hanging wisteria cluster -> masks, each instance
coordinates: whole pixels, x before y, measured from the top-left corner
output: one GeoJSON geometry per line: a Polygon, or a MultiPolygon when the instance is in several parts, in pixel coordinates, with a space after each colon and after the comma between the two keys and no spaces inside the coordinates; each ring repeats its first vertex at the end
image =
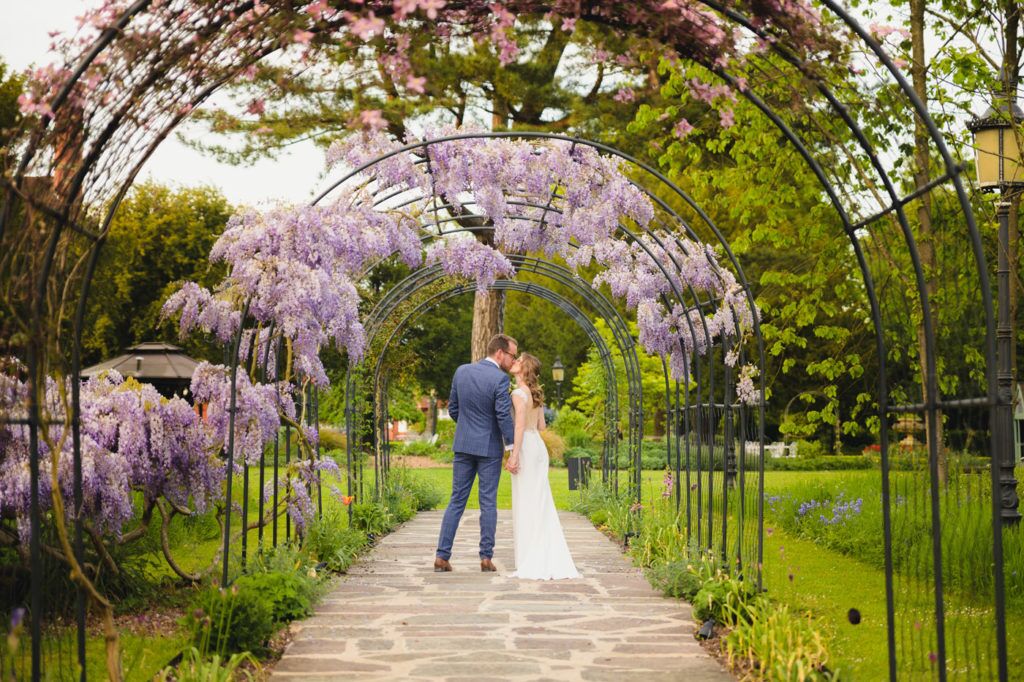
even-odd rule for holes
{"type": "MultiPolygon", "coordinates": [[[[275,439],[281,424],[281,415],[295,419],[295,406],[287,384],[280,386],[250,381],[248,373],[238,371],[235,388],[234,450],[236,454],[234,461],[235,473],[240,473],[242,461],[254,466],[260,461],[265,445],[275,439]]],[[[206,406],[205,425],[219,451],[226,448],[230,429],[230,404],[231,392],[230,369],[224,366],[202,362],[195,369],[192,377],[191,392],[196,402],[206,406]]]]}
{"type": "MultiPolygon", "coordinates": [[[[125,526],[136,517],[135,494],[141,495],[143,506],[150,506],[162,497],[178,508],[190,508],[202,513],[221,498],[226,467],[218,455],[218,434],[202,421],[191,404],[179,398],[166,399],[150,386],[112,372],[87,380],[81,387],[82,520],[99,534],[120,537],[125,526]]],[[[30,504],[29,427],[15,423],[0,428],[0,517],[15,517],[22,540],[27,539],[30,504]]],[[[52,471],[45,463],[56,456],[57,477],[64,500],[73,500],[72,444],[69,430],[53,424],[40,444],[41,465],[39,496],[42,511],[52,509],[52,471]]],[[[24,418],[28,387],[14,376],[2,375],[0,412],[11,419],[24,418]]],[[[48,415],[60,421],[64,414],[58,385],[50,380],[46,394],[48,415]]],[[[73,505],[65,504],[69,520],[74,516],[73,505]]]]}
{"type": "MultiPolygon", "coordinates": [[[[440,216],[482,218],[493,231],[494,249],[474,240],[447,239],[430,250],[429,261],[441,263],[448,274],[472,274],[482,289],[510,269],[501,251],[512,253],[541,252],[547,257],[559,257],[577,271],[595,262],[604,268],[592,283],[605,284],[637,314],[640,342],[648,351],[667,357],[675,379],[687,376],[692,354],[705,354],[720,338],[743,333],[753,325],[752,311],[732,272],[721,267],[712,248],[693,240],[648,229],[655,214],[650,199],[626,178],[613,158],[603,156],[590,146],[563,141],[553,143],[500,137],[470,136],[472,131],[447,128],[431,132],[431,137],[467,135],[394,154],[397,145],[381,133],[370,133],[335,144],[328,153],[329,165],[342,160],[359,169],[382,155],[386,158],[367,169],[374,184],[394,194],[415,191],[425,196],[423,226],[441,233],[440,216]],[[634,238],[623,239],[622,225],[635,226],[634,238]]],[[[748,392],[743,394],[755,403],[759,396],[748,392]]]]}
{"type": "Polygon", "coordinates": [[[617,161],[584,144],[475,135],[473,131],[447,128],[430,134],[452,138],[404,149],[380,132],[352,136],[328,150],[328,166],[366,167],[331,203],[321,206],[279,206],[265,212],[247,210],[235,216],[211,253],[211,259],[227,263],[229,272],[214,295],[190,282],[166,303],[165,314],[178,314],[183,335],[198,327],[222,337],[221,331],[236,328],[243,311],[262,328],[272,327],[290,343],[298,374],[323,387],[328,382],[318,353],[330,341],[356,361],[362,357],[366,336],[359,320],[357,282],[374,263],[396,254],[407,266],[438,262],[448,275],[471,279],[483,290],[500,277],[511,277],[515,271],[503,253],[539,252],[563,260],[577,272],[595,262],[604,267],[593,284],[605,284],[636,313],[641,345],[668,360],[675,378],[687,377],[691,356],[706,353],[720,338],[744,333],[752,323],[751,310],[733,274],[720,266],[712,248],[697,241],[647,229],[655,216],[651,200],[620,171],[617,161]],[[468,218],[492,231],[494,247],[444,228],[440,223],[468,218]],[[620,227],[633,225],[636,237],[624,240],[620,227]],[[435,239],[424,256],[420,237],[435,239]],[[382,195],[402,200],[380,201],[382,195]]]}

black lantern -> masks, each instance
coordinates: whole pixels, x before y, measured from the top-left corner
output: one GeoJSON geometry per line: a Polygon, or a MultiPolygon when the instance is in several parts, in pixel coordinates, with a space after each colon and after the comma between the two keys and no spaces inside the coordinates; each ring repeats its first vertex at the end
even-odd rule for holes
{"type": "Polygon", "coordinates": [[[1016,129],[1024,119],[1024,113],[1015,102],[1004,100],[1001,104],[989,108],[984,115],[971,121],[967,126],[973,135],[978,183],[981,189],[990,191],[1024,187],[1024,166],[1021,162],[1021,153],[1016,129]]]}
{"type": "Polygon", "coordinates": [[[561,403],[561,387],[564,380],[564,367],[559,357],[556,356],[556,358],[552,366],[552,378],[556,385],[556,406],[560,407],[561,403]]]}

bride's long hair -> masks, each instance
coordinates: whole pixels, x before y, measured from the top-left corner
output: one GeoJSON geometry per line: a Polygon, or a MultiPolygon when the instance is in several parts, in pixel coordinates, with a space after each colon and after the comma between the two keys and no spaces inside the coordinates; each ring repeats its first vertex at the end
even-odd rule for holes
{"type": "Polygon", "coordinates": [[[539,374],[541,367],[541,363],[537,357],[525,352],[520,355],[519,360],[521,364],[521,373],[522,381],[529,390],[531,394],[534,407],[541,407],[544,403],[544,392],[542,387],[539,382],[539,374]]]}

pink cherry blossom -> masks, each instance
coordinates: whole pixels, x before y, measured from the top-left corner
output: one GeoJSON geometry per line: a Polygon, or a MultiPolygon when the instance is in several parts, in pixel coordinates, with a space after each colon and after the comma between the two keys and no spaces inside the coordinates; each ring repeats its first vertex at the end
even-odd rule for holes
{"type": "Polygon", "coordinates": [[[613,97],[614,100],[618,102],[625,103],[632,102],[635,98],[635,93],[633,89],[628,87],[619,89],[613,97]]]}
{"type": "Polygon", "coordinates": [[[318,21],[322,19],[327,11],[331,8],[327,0],[315,0],[306,7],[305,11],[313,17],[313,19],[318,21]]]}
{"type": "Polygon", "coordinates": [[[375,36],[383,33],[385,25],[383,19],[377,18],[372,10],[364,16],[355,17],[349,13],[349,28],[354,34],[364,41],[368,41],[375,36]]]}
{"type": "Polygon", "coordinates": [[[686,119],[684,118],[677,122],[673,129],[673,134],[680,139],[684,139],[691,134],[695,127],[686,119]]]}
{"type": "Polygon", "coordinates": [[[425,91],[426,77],[418,77],[410,75],[406,81],[406,88],[411,91],[422,95],[425,91]]]}
{"type": "Polygon", "coordinates": [[[387,123],[380,110],[373,109],[360,112],[360,125],[373,131],[383,130],[387,127],[387,123]]]}

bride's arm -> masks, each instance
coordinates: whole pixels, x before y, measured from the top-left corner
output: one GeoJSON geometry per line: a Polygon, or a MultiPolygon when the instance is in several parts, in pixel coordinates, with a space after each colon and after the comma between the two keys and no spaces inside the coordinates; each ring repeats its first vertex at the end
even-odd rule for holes
{"type": "Polygon", "coordinates": [[[523,440],[526,424],[526,399],[519,391],[513,391],[511,396],[514,408],[514,442],[513,449],[507,464],[507,469],[513,474],[518,472],[519,458],[523,440]]]}
{"type": "Polygon", "coordinates": [[[546,430],[546,422],[544,412],[544,405],[538,410],[539,414],[539,421],[538,428],[541,432],[546,430]]]}

